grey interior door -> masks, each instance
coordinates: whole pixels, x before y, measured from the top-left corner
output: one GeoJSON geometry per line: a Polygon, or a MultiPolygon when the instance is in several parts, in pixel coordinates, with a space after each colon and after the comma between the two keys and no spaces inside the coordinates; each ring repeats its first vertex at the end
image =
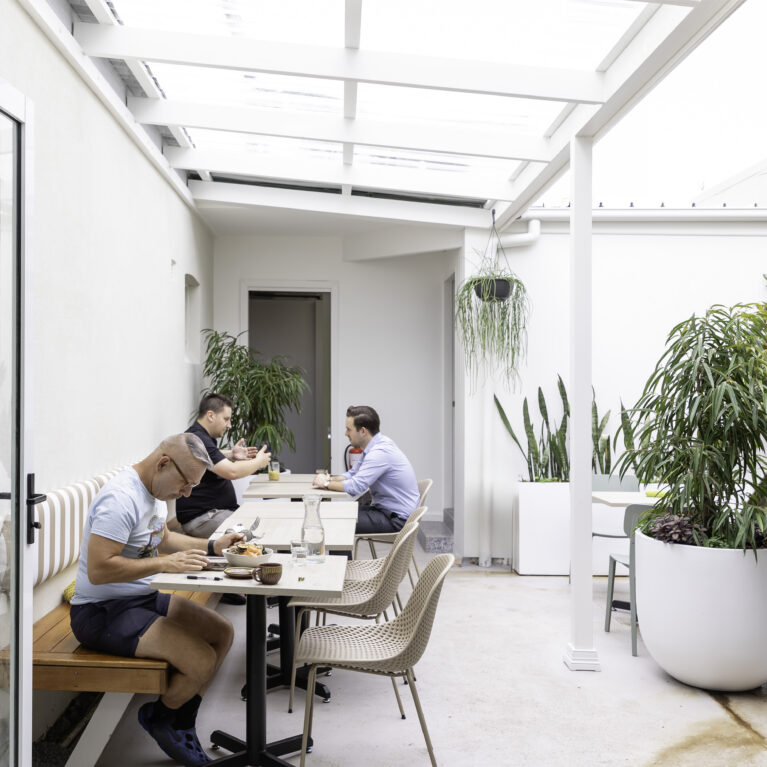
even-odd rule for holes
{"type": "Polygon", "coordinates": [[[262,359],[269,360],[278,355],[285,357],[288,364],[299,366],[305,371],[309,389],[304,395],[301,413],[288,413],[286,420],[295,437],[296,446],[294,452],[286,448],[281,452],[280,458],[285,466],[295,473],[310,473],[320,468],[330,468],[330,442],[328,438],[330,426],[330,293],[250,291],[249,296],[249,347],[259,352],[262,359]]]}

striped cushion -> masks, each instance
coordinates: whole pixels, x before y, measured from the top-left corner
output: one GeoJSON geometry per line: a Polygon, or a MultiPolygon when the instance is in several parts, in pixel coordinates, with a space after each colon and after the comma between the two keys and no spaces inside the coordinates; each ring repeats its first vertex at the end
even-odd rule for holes
{"type": "Polygon", "coordinates": [[[37,557],[35,586],[67,568],[77,560],[79,556],[83,530],[89,507],[95,496],[108,479],[116,475],[119,470],[115,470],[86,481],[74,484],[61,489],[47,492],[47,500],[36,506],[37,518],[41,525],[41,529],[37,533],[36,553],[37,557]]]}

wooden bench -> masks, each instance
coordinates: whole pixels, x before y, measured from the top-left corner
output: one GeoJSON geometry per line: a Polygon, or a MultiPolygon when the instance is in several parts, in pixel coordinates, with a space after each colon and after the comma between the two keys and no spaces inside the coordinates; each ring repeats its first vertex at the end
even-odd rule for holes
{"type": "MultiPolygon", "coordinates": [[[[167,690],[170,666],[166,661],[104,654],[83,647],[73,635],[70,625],[70,605],[65,603],[58,606],[34,624],[33,637],[33,688],[38,689],[68,691],[115,692],[162,694],[167,690]]],[[[168,592],[214,609],[220,598],[219,594],[204,592],[173,591],[168,592]]]]}

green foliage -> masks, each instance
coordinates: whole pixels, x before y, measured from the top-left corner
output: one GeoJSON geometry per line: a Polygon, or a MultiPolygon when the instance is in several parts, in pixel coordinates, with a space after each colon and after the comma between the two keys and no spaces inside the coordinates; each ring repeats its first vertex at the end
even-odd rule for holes
{"type": "Polygon", "coordinates": [[[542,420],[539,433],[537,437],[530,417],[527,397],[523,402],[523,421],[527,444],[526,452],[513,430],[505,411],[495,394],[494,401],[500,417],[509,434],[524,456],[528,467],[528,476],[530,481],[569,481],[569,462],[567,433],[570,410],[563,380],[558,375],[558,388],[562,402],[563,415],[559,424],[549,419],[548,408],[541,388],[538,389],[538,405],[542,420]]]}
{"type": "Polygon", "coordinates": [[[209,382],[202,394],[216,392],[231,398],[234,403],[231,428],[226,437],[227,444],[233,444],[244,437],[247,445],[258,446],[267,441],[276,457],[285,443],[291,450],[295,448],[294,436],[285,423],[285,414],[290,410],[300,412],[303,393],[308,387],[301,368],[288,366],[282,357],[275,357],[268,364],[256,358],[257,353],[238,343],[238,336],[205,328],[202,332],[206,347],[203,374],[209,382]]]}
{"type": "MultiPolygon", "coordinates": [[[[550,422],[548,408],[542,389],[538,388],[538,407],[542,421],[537,436],[530,417],[527,397],[523,402],[522,412],[527,448],[527,452],[514,432],[506,413],[496,395],[494,401],[500,417],[510,436],[522,453],[527,463],[529,481],[569,481],[570,463],[568,449],[568,427],[570,415],[570,408],[565,385],[560,375],[557,384],[562,406],[562,418],[559,424],[550,422]]],[[[595,473],[610,473],[612,461],[609,435],[604,434],[610,415],[609,410],[600,420],[595,398],[592,401],[592,435],[593,443],[592,466],[595,473]]]]}
{"type": "Polygon", "coordinates": [[[658,518],[687,517],[692,537],[698,545],[758,549],[767,526],[767,364],[767,315],[762,304],[740,304],[730,308],[719,305],[711,307],[702,318],[695,315],[675,326],[668,336],[666,348],[646,384],[638,403],[629,413],[633,444],[617,463],[622,477],[632,467],[641,482],[660,481],[670,489],[644,518],[639,526],[650,535],[658,518]]]}
{"type": "Polygon", "coordinates": [[[457,290],[455,301],[455,317],[456,327],[463,344],[466,369],[472,385],[476,384],[480,369],[488,372],[498,370],[509,384],[517,381],[519,363],[525,358],[527,325],[529,314],[529,303],[525,286],[510,269],[494,267],[491,262],[485,261],[478,274],[465,280],[457,290]],[[500,300],[493,297],[496,278],[509,281],[510,291],[508,299],[500,300]]]}
{"type": "Polygon", "coordinates": [[[604,435],[604,431],[608,423],[611,411],[608,411],[600,421],[595,396],[594,394],[592,401],[592,439],[593,443],[592,466],[594,473],[603,474],[610,474],[611,470],[611,457],[610,440],[609,435],[604,435]]]}

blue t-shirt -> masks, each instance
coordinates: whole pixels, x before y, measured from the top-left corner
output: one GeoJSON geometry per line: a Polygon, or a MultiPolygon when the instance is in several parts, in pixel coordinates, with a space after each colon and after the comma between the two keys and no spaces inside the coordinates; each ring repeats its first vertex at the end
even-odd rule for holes
{"type": "Polygon", "coordinates": [[[166,502],[157,500],[150,494],[132,467],[121,472],[106,484],[97,495],[90,507],[84,529],[75,588],[75,595],[71,604],[81,604],[111,599],[137,596],[151,593],[151,576],[128,582],[92,584],[88,577],[87,567],[89,537],[94,534],[123,544],[122,556],[135,559],[158,556],[157,548],[163,536],[167,514],[166,502]]]}

